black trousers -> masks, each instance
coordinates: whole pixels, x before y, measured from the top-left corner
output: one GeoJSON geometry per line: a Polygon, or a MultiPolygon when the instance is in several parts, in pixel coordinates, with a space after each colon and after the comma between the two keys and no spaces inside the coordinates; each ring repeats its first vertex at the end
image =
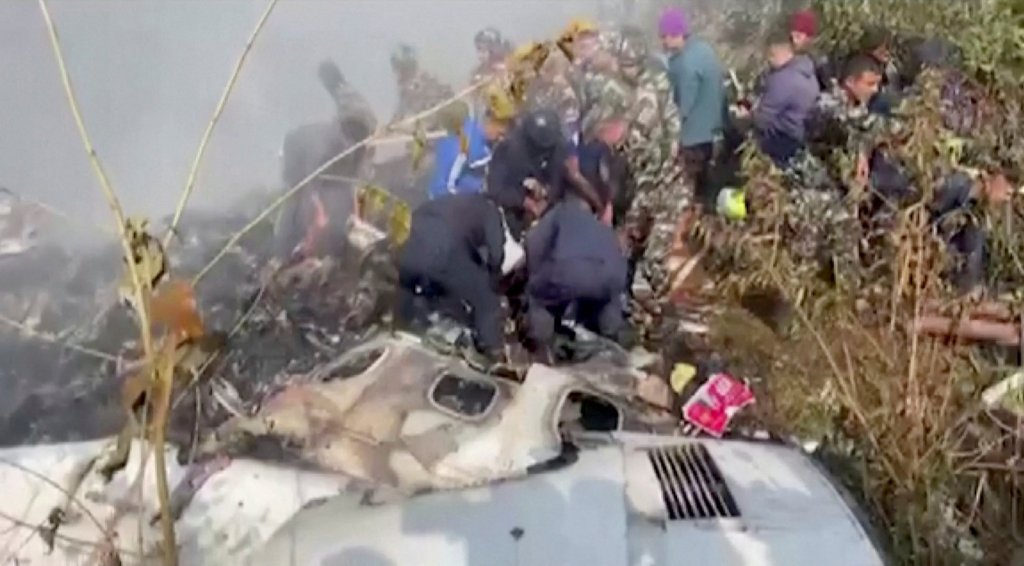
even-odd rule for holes
{"type": "Polygon", "coordinates": [[[424,249],[436,245],[411,236],[399,258],[399,292],[396,316],[404,322],[422,321],[430,311],[439,312],[473,328],[478,347],[486,352],[498,350],[504,347],[503,320],[499,296],[492,285],[492,276],[486,269],[466,253],[436,254],[434,249],[424,249]]]}
{"type": "Polygon", "coordinates": [[[715,197],[709,194],[710,186],[708,179],[711,170],[715,145],[711,142],[680,148],[680,160],[684,173],[693,184],[696,198],[700,202],[705,203],[710,202],[715,197]]]}
{"type": "Polygon", "coordinates": [[[625,286],[625,265],[611,265],[605,262],[583,259],[563,261],[556,265],[545,266],[532,276],[527,286],[529,336],[535,347],[549,347],[554,339],[555,329],[571,306],[576,305],[576,321],[586,328],[605,337],[614,339],[624,324],[622,297],[625,286]]]}

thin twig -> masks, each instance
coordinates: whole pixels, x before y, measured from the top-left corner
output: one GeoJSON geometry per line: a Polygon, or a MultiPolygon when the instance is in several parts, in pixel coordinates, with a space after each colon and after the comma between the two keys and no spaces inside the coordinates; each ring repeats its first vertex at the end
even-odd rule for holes
{"type": "MultiPolygon", "coordinates": [[[[814,338],[825,357],[836,378],[838,384],[844,387],[843,373],[838,363],[821,334],[815,327],[803,308],[794,302],[794,310],[801,321],[814,338]]],[[[899,477],[888,457],[883,451],[879,442],[872,430],[869,421],[857,407],[851,406],[852,412],[858,419],[864,428],[867,436],[877,452],[882,463],[894,479],[899,477]]],[[[783,279],[774,268],[769,267],[768,272],[776,286],[780,289],[785,289],[783,279]]]]}
{"type": "MultiPolygon", "coordinates": [[[[243,236],[257,226],[278,208],[334,164],[361,148],[371,143],[381,135],[378,133],[366,138],[350,147],[327,161],[272,202],[250,222],[232,236],[224,246],[194,278],[193,283],[198,283],[238,242],[243,236]]],[[[455,100],[468,96],[486,84],[489,80],[482,80],[464,89],[452,97],[420,113],[398,123],[393,127],[402,127],[408,124],[413,124],[425,117],[435,113],[455,100]]]]}
{"type": "MultiPolygon", "coordinates": [[[[94,148],[79,109],[56,30],[46,4],[46,0],[38,0],[39,5],[48,30],[51,43],[59,69],[66,97],[91,166],[98,179],[101,190],[116,222],[124,260],[127,265],[139,321],[145,360],[153,360],[153,343],[148,305],[152,282],[148,280],[144,282],[137,266],[123,210],[94,148]]],[[[171,536],[165,541],[163,554],[165,566],[174,566],[177,561],[173,522],[169,521],[169,510],[168,506],[169,490],[166,484],[166,469],[163,475],[158,473],[158,495],[164,520],[163,529],[165,536],[171,536]]],[[[166,420],[155,424],[158,436],[162,436],[166,424],[166,420]]],[[[140,427],[144,435],[146,428],[145,420],[140,427]]],[[[161,444],[158,449],[164,449],[161,444]]]]}
{"type": "Polygon", "coordinates": [[[72,215],[54,206],[34,198],[26,196],[18,192],[5,189],[8,192],[16,197],[17,199],[53,216],[84,225],[88,225],[108,234],[113,233],[108,225],[86,220],[79,216],[72,215]]]}
{"type": "Polygon", "coordinates": [[[169,246],[186,205],[194,190],[199,170],[205,154],[207,146],[213,131],[220,118],[249,53],[255,41],[274,8],[278,0],[270,0],[266,8],[257,23],[236,63],[233,71],[202,137],[184,189],[177,204],[171,223],[165,236],[163,244],[165,248],[169,246]]]}
{"type": "Polygon", "coordinates": [[[127,263],[137,301],[146,359],[151,359],[152,349],[152,342],[149,330],[148,311],[145,307],[142,282],[134,261],[130,243],[126,229],[125,215],[92,143],[79,109],[62,51],[60,41],[45,0],[38,0],[39,5],[47,27],[51,43],[59,69],[66,97],[91,166],[100,184],[100,188],[115,219],[124,258],[127,263]]]}
{"type": "Polygon", "coordinates": [[[63,342],[58,338],[50,333],[40,332],[5,316],[0,313],[0,323],[10,326],[22,332],[25,336],[62,347],[105,361],[118,362],[119,358],[113,355],[86,347],[76,345],[72,343],[63,342]]]}
{"type": "Polygon", "coordinates": [[[97,528],[109,544],[113,544],[112,538],[95,515],[74,495],[65,488],[53,480],[42,474],[17,462],[4,458],[0,458],[0,464],[9,466],[32,476],[55,489],[64,495],[68,501],[77,505],[97,528]]]}
{"type": "MultiPolygon", "coordinates": [[[[59,532],[55,534],[55,538],[60,539],[66,542],[101,550],[108,548],[111,542],[102,543],[80,539],[61,534],[59,532]]],[[[35,525],[14,517],[0,510],[0,519],[10,522],[13,526],[21,528],[37,530],[41,525],[35,525]]],[[[141,556],[141,552],[135,553],[114,547],[119,554],[125,554],[137,556],[141,556]]]]}

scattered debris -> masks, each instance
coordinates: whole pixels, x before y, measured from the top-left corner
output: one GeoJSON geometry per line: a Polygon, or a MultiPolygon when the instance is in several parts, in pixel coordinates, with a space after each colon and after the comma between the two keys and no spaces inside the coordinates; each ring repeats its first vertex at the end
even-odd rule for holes
{"type": "Polygon", "coordinates": [[[982,400],[985,406],[992,409],[998,408],[1010,412],[1019,417],[1024,417],[1024,372],[1018,372],[985,389],[982,394],[982,400]]]}
{"type": "Polygon", "coordinates": [[[717,438],[722,437],[733,417],[743,408],[755,402],[754,395],[748,386],[725,373],[720,373],[711,376],[683,406],[683,415],[687,421],[707,433],[717,438]]]}

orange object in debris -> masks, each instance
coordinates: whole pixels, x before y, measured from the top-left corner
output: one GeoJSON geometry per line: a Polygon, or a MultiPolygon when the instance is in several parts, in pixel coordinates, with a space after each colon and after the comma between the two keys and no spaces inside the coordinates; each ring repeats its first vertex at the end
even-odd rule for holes
{"type": "Polygon", "coordinates": [[[159,287],[155,292],[150,305],[150,313],[152,324],[157,327],[161,327],[179,344],[186,341],[202,337],[205,333],[204,325],[200,316],[193,286],[186,280],[177,279],[168,281],[159,287]]]}
{"type": "Polygon", "coordinates": [[[313,192],[310,197],[313,205],[313,217],[307,229],[301,248],[306,256],[315,254],[321,235],[325,230],[329,223],[329,216],[319,194],[313,192]]]}

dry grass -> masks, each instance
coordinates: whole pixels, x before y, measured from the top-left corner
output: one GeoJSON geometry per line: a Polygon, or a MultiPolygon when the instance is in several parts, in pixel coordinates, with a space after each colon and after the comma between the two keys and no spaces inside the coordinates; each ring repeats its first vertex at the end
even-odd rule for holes
{"type": "MultiPolygon", "coordinates": [[[[919,203],[903,208],[880,248],[885,266],[856,297],[839,292],[823,281],[787,276],[802,267],[786,250],[788,220],[781,204],[787,198],[781,178],[754,153],[745,161],[752,215],[742,226],[711,219],[698,235],[716,243],[708,269],[719,278],[716,290],[735,306],[715,322],[714,346],[741,375],[754,378],[761,398],[760,417],[777,433],[822,441],[822,455],[865,505],[888,540],[894,559],[901,564],[1009,564],[1017,562],[1024,537],[1020,460],[1024,455],[1018,418],[983,410],[980,401],[981,389],[1008,375],[1003,360],[1015,353],[957,343],[954,339],[923,338],[907,330],[931,302],[951,300],[941,274],[948,264],[942,244],[935,235],[925,206],[939,180],[959,162],[942,124],[935,76],[924,76],[921,93],[904,108],[907,128],[901,140],[890,140],[922,194],[919,203]],[[751,291],[767,290],[780,294],[792,307],[792,323],[780,332],[771,331],[738,306],[751,291]]],[[[982,213],[992,244],[990,268],[1003,281],[1021,281],[1019,218],[1020,202],[1005,210],[982,213]]],[[[858,10],[894,10],[898,0],[839,4],[825,10],[832,17],[854,18],[858,10]]],[[[863,29],[864,14],[857,20],[847,20],[849,29],[863,29]]],[[[914,8],[916,0],[907,0],[901,9],[914,8]]],[[[941,17],[955,20],[949,11],[941,10],[941,17]]],[[[990,122],[978,130],[999,128],[990,122]]]]}

